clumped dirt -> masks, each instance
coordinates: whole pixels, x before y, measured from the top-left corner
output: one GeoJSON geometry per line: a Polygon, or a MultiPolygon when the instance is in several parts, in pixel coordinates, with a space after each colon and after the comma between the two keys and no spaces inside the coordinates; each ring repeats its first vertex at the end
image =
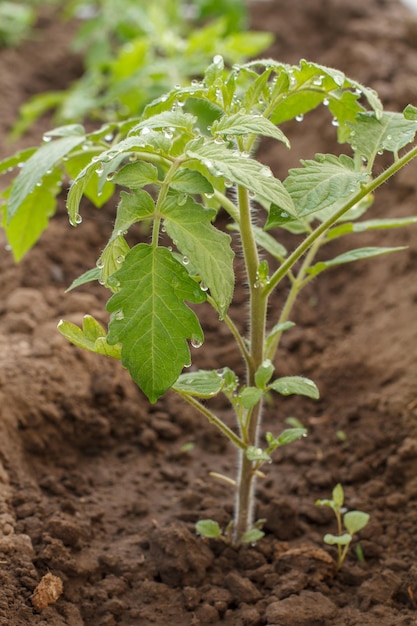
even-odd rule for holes
{"type": "MultiPolygon", "coordinates": [[[[309,437],[278,453],[258,489],[257,515],[267,518],[266,535],[257,545],[236,549],[219,542],[204,542],[194,534],[194,522],[207,516],[226,526],[232,514],[233,496],[229,488],[209,477],[210,470],[234,475],[234,453],[213,428],[171,393],[151,407],[118,363],[76,350],[60,337],[55,326],[61,317],[79,322],[86,311],[102,319],[105,294],[97,288],[64,294],[71,280],[93,264],[111,226],[112,207],[97,212],[85,206],[83,227],[71,230],[62,208],[36,248],[16,267],[1,239],[0,319],[0,623],[9,626],[147,626],[224,624],[228,626],[409,626],[417,622],[417,242],[415,228],[359,238],[358,245],[406,245],[407,251],[331,271],[312,284],[292,316],[297,326],[287,333],[277,365],[280,374],[303,374],[315,379],[321,390],[321,401],[276,400],[265,416],[265,430],[280,431],[287,416],[295,415],[309,427],[309,437]],[[317,498],[328,497],[339,480],[345,487],[347,507],[367,511],[372,519],[359,538],[366,562],[358,562],[353,549],[342,571],[335,573],[334,550],[323,545],[322,535],[335,530],[331,512],[314,504],[317,498]],[[39,602],[39,587],[51,600],[39,602]]],[[[417,101],[417,20],[394,0],[259,1],[252,5],[253,26],[275,31],[277,38],[268,55],[290,63],[305,58],[338,68],[379,91],[386,107],[396,110],[417,101]]],[[[64,86],[76,76],[80,62],[66,52],[72,29],[44,19],[36,39],[15,50],[0,50],[0,131],[4,140],[18,106],[32,92],[64,86]]],[[[318,132],[306,123],[289,128],[295,149],[288,155],[266,142],[260,156],[280,175],[300,158],[334,149],[333,127],[318,116],[318,132]]],[[[377,194],[373,216],[416,215],[416,174],[412,165],[377,194]]],[[[242,367],[227,334],[208,310],[204,322],[206,349],[193,352],[198,367],[242,367]]],[[[246,325],[244,287],[239,285],[231,314],[242,329],[246,325]]],[[[48,120],[42,121],[25,141],[38,141],[48,120]]],[[[339,253],[346,244],[342,241],[333,252],[339,253]]],[[[216,410],[228,411],[218,400],[216,410]]],[[[3,155],[12,150],[2,145],[3,155]]]]}

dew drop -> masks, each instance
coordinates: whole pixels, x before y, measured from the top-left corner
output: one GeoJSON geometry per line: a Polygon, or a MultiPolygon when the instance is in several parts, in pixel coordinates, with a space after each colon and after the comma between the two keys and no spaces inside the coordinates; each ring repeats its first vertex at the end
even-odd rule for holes
{"type": "Polygon", "coordinates": [[[191,342],[192,347],[196,348],[197,349],[201,347],[202,343],[202,341],[197,337],[192,337],[191,342]]]}
{"type": "Polygon", "coordinates": [[[46,144],[47,143],[51,142],[52,138],[52,136],[46,134],[44,135],[43,136],[43,140],[46,144]]]}
{"type": "Polygon", "coordinates": [[[254,199],[256,196],[256,192],[251,190],[251,191],[248,192],[249,198],[254,199]]]}
{"type": "Polygon", "coordinates": [[[324,79],[324,75],[321,75],[317,77],[313,80],[313,85],[317,86],[321,86],[322,84],[324,79]]]}
{"type": "Polygon", "coordinates": [[[118,310],[120,311],[115,312],[114,317],[114,319],[119,320],[123,320],[124,318],[124,314],[122,310],[118,310]]]}
{"type": "Polygon", "coordinates": [[[272,173],[271,169],[267,166],[264,166],[261,171],[261,175],[265,177],[272,177],[272,173]]]}
{"type": "Polygon", "coordinates": [[[205,193],[204,196],[208,199],[212,199],[214,197],[214,193],[205,193]]]}
{"type": "Polygon", "coordinates": [[[99,284],[103,286],[107,283],[106,282],[105,279],[101,278],[98,281],[99,284]]]}
{"type": "Polygon", "coordinates": [[[165,138],[169,139],[173,139],[174,129],[170,127],[165,129],[164,130],[164,134],[165,138]]]}
{"type": "Polygon", "coordinates": [[[218,54],[219,55],[215,55],[213,59],[213,63],[219,67],[223,67],[224,63],[223,57],[222,56],[218,54]]]}
{"type": "Polygon", "coordinates": [[[324,98],[323,100],[323,104],[324,106],[328,106],[330,101],[329,100],[328,98],[324,98]]]}
{"type": "Polygon", "coordinates": [[[122,264],[124,262],[125,258],[125,256],[123,255],[121,255],[116,258],[116,263],[118,264],[122,264]]]}
{"type": "Polygon", "coordinates": [[[177,204],[179,206],[183,206],[186,204],[188,197],[186,193],[182,194],[178,197],[177,204]]]}
{"type": "Polygon", "coordinates": [[[203,292],[207,292],[208,291],[208,287],[204,282],[200,282],[200,288],[203,292]]]}
{"type": "Polygon", "coordinates": [[[338,122],[337,118],[334,117],[332,120],[332,122],[331,122],[333,126],[338,127],[339,125],[339,120],[338,122]]]}
{"type": "Polygon", "coordinates": [[[225,180],[224,183],[225,187],[227,188],[231,188],[233,186],[233,182],[229,180],[225,180]]]}
{"type": "Polygon", "coordinates": [[[187,256],[183,256],[182,261],[182,262],[184,265],[188,265],[189,263],[189,258],[187,256]]]}
{"type": "Polygon", "coordinates": [[[379,150],[378,150],[377,154],[380,155],[382,155],[384,151],[385,150],[381,149],[379,150]]]}
{"type": "Polygon", "coordinates": [[[295,120],[298,122],[302,122],[304,118],[304,115],[302,114],[298,114],[300,115],[295,116],[295,120]]]}
{"type": "Polygon", "coordinates": [[[146,135],[150,133],[151,133],[151,132],[150,128],[145,126],[145,127],[142,128],[140,132],[141,135],[146,135]]]}
{"type": "Polygon", "coordinates": [[[24,162],[19,162],[17,165],[18,168],[20,169],[24,167],[24,162]]]}
{"type": "Polygon", "coordinates": [[[82,217],[78,212],[75,217],[75,223],[78,224],[82,223],[83,218],[82,217]]]}
{"type": "Polygon", "coordinates": [[[240,157],[241,156],[245,158],[249,158],[250,154],[248,151],[243,151],[240,153],[240,157]]]}
{"type": "Polygon", "coordinates": [[[96,263],[96,267],[99,269],[103,269],[105,264],[104,265],[104,261],[100,258],[101,259],[98,259],[96,263]]]}
{"type": "Polygon", "coordinates": [[[108,133],[104,136],[104,140],[108,142],[111,142],[113,139],[113,135],[112,133],[108,133]]]}
{"type": "Polygon", "coordinates": [[[107,174],[106,179],[108,181],[112,181],[114,177],[115,173],[114,172],[110,172],[112,173],[107,174]]]}

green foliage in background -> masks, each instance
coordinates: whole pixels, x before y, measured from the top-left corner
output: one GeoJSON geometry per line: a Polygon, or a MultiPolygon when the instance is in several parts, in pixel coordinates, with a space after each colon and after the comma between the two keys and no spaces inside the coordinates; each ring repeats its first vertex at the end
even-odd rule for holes
{"type": "Polygon", "coordinates": [[[84,74],[66,90],[39,94],[28,101],[21,109],[19,119],[11,135],[16,138],[27,130],[39,116],[52,108],[55,112],[55,121],[62,124],[81,120],[112,121],[138,116],[149,102],[169,90],[174,84],[185,85],[192,79],[200,78],[214,54],[222,54],[229,66],[257,55],[271,43],[273,38],[269,33],[248,32],[248,13],[244,0],[159,0],[155,3],[144,0],[93,0],[89,1],[75,0],[65,7],[65,15],[79,20],[80,24],[73,43],[73,50],[83,56],[84,74]]]}

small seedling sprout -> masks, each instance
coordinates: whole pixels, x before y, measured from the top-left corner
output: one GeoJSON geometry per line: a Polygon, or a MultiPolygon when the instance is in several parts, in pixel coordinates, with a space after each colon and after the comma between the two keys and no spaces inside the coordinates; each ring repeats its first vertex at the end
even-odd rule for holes
{"type": "MultiPolygon", "coordinates": [[[[336,565],[338,570],[341,568],[344,562],[354,535],[363,529],[367,524],[370,518],[369,514],[357,510],[347,511],[344,507],[344,491],[342,485],[338,483],[333,490],[331,500],[325,499],[316,501],[316,505],[327,506],[331,508],[335,515],[337,523],[337,535],[327,533],[323,539],[326,544],[337,547],[338,556],[336,565]]],[[[363,554],[361,548],[357,554],[361,554],[361,560],[363,560],[363,554]]]]}

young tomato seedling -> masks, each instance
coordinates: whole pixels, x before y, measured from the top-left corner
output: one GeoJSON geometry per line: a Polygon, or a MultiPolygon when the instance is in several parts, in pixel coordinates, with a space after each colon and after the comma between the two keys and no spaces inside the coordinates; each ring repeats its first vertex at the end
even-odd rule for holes
{"type": "MultiPolygon", "coordinates": [[[[68,197],[68,210],[72,226],[81,224],[80,201],[84,195],[99,207],[121,187],[113,231],[95,266],[75,281],[71,288],[96,280],[112,293],[106,307],[110,315],[108,332],[88,314],[81,328],[62,320],[58,328],[76,346],[119,359],[152,403],[170,388],[218,428],[236,449],[239,458],[237,478],[224,477],[234,487],[236,504],[231,533],[233,543],[255,541],[262,533],[254,518],[254,484],[276,449],[307,434],[301,426],[261,435],[262,411],[265,396],[299,394],[315,399],[320,395],[314,382],[291,372],[276,377],[277,352],[282,334],[293,326],[290,317],[297,295],[318,275],[331,267],[400,250],[392,247],[359,247],[329,259],[328,243],[347,234],[398,227],[417,222],[416,218],[363,219],[376,189],[417,155],[417,147],[404,148],[414,140],[417,127],[417,110],[410,105],[403,113],[385,112],[375,92],[346,77],[341,71],[302,61],[298,67],[269,60],[254,61],[225,71],[222,57],[217,55],[205,72],[204,79],[174,90],[150,104],[139,119],[108,125],[88,135],[80,125],[63,126],[48,133],[41,148],[23,152],[3,162],[4,170],[20,165],[20,172],[4,196],[4,226],[13,252],[18,259],[48,222],[63,175],[72,179],[68,197]],[[290,171],[284,181],[277,179],[270,168],[255,158],[255,149],[262,136],[277,141],[277,150],[285,151],[291,144],[280,126],[290,119],[300,120],[319,105],[328,110],[340,143],[347,144],[348,155],[318,154],[290,171]],[[197,349],[205,340],[198,316],[200,302],[211,305],[239,348],[246,371],[242,381],[226,362],[217,370],[182,371],[191,365],[190,344],[197,349]],[[235,249],[243,255],[249,317],[248,334],[241,335],[229,309],[235,290],[235,249]],[[211,410],[209,399],[221,393],[228,399],[235,416],[234,428],[211,410]],[[140,221],[151,225],[149,239],[130,246],[125,237],[131,227],[140,221]],[[393,154],[392,165],[373,177],[374,164],[382,151],[393,154]],[[216,217],[221,209],[229,215],[229,233],[216,227],[216,217]],[[272,295],[282,285],[282,308],[267,309],[272,295]],[[289,251],[280,240],[284,231],[297,235],[289,251]]],[[[207,519],[197,530],[207,536],[220,536],[223,531],[207,519]]]]}
{"type": "Polygon", "coordinates": [[[345,512],[344,505],[344,491],[341,484],[337,484],[332,493],[332,500],[317,500],[315,504],[323,506],[329,506],[334,512],[337,522],[338,535],[326,534],[322,540],[329,545],[336,545],[338,553],[337,566],[338,571],[342,567],[354,535],[364,528],[367,524],[370,517],[367,513],[356,510],[345,512]]]}

